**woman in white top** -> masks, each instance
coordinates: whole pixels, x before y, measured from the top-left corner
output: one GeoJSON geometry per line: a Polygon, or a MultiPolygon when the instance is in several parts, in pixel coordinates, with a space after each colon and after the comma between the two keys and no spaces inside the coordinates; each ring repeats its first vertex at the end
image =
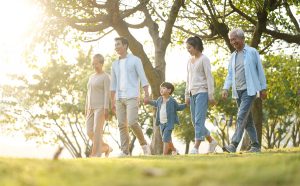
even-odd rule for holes
{"type": "Polygon", "coordinates": [[[199,149],[200,143],[206,139],[207,139],[209,143],[208,152],[214,152],[217,145],[217,143],[210,135],[210,133],[205,126],[205,122],[208,108],[208,100],[211,104],[215,104],[214,97],[214,82],[213,77],[211,72],[210,59],[201,52],[204,50],[202,40],[198,36],[194,36],[187,39],[186,44],[187,49],[191,56],[188,62],[187,67],[187,76],[185,96],[186,100],[186,104],[190,105],[191,114],[192,120],[195,130],[195,143],[193,148],[189,154],[199,154],[199,149]]]}
{"type": "Polygon", "coordinates": [[[108,116],[110,88],[110,78],[108,74],[103,71],[104,57],[100,54],[96,54],[93,58],[92,64],[95,71],[95,73],[90,76],[87,86],[88,90],[86,100],[86,117],[87,133],[90,139],[92,140],[93,144],[91,152],[90,157],[101,157],[103,152],[107,158],[112,150],[113,149],[103,141],[103,129],[104,123],[108,116]]]}

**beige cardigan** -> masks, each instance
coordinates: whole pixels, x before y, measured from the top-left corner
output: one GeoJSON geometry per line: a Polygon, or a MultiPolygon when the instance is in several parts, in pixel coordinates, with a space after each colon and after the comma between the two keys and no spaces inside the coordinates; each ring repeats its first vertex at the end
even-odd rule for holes
{"type": "Polygon", "coordinates": [[[86,109],[97,109],[102,108],[107,109],[109,108],[110,92],[110,77],[107,73],[103,72],[102,74],[94,74],[90,76],[87,86],[88,92],[87,90],[86,105],[86,109]]]}
{"type": "Polygon", "coordinates": [[[202,54],[200,58],[193,64],[191,63],[191,59],[189,59],[187,66],[187,80],[186,85],[185,96],[186,98],[190,98],[190,94],[193,95],[203,92],[208,92],[209,101],[214,99],[214,80],[211,71],[211,67],[209,58],[203,54],[202,54]]]}

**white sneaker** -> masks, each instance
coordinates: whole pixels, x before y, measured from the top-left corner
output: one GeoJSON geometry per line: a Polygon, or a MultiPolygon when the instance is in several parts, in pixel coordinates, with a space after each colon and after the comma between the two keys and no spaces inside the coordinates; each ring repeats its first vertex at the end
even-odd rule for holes
{"type": "Polygon", "coordinates": [[[142,148],[144,155],[151,155],[151,153],[150,146],[148,145],[143,145],[142,148]]]}
{"type": "Polygon", "coordinates": [[[130,156],[122,151],[116,156],[119,157],[127,157],[130,156]]]}
{"type": "Polygon", "coordinates": [[[190,154],[199,154],[199,152],[197,148],[193,147],[190,152],[190,154]]]}
{"type": "Polygon", "coordinates": [[[215,149],[218,144],[216,140],[215,142],[214,138],[209,144],[208,149],[208,153],[212,153],[215,152],[215,149]]]}

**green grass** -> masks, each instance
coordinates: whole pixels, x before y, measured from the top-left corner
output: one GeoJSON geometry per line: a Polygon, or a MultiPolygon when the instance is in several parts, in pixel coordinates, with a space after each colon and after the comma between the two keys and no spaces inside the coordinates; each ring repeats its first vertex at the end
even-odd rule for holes
{"type": "Polygon", "coordinates": [[[111,186],[115,185],[124,186],[194,186],[198,186],[229,185],[227,186],[241,185],[245,186],[249,185],[272,185],[270,186],[296,185],[300,185],[300,148],[295,148],[291,149],[283,149],[271,151],[266,151],[259,154],[224,154],[176,156],[165,157],[161,156],[123,158],[83,159],[61,160],[57,161],[36,159],[0,158],[0,186],[42,186],[46,185],[53,186],[111,186]]]}

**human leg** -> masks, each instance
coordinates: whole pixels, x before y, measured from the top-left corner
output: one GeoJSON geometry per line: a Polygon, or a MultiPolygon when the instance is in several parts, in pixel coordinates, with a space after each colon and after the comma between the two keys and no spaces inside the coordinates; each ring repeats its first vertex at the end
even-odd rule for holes
{"type": "Polygon", "coordinates": [[[245,128],[250,138],[251,142],[251,147],[261,148],[260,147],[258,140],[257,133],[254,122],[253,123],[252,113],[251,111],[248,117],[246,128],[245,128]]]}
{"type": "Polygon", "coordinates": [[[237,147],[241,140],[243,135],[243,133],[248,121],[247,121],[250,114],[251,110],[252,103],[255,97],[253,96],[248,96],[247,94],[247,90],[242,90],[244,91],[238,91],[238,95],[239,97],[237,101],[238,105],[238,111],[236,128],[235,132],[232,138],[231,143],[236,147],[237,147]]]}
{"type": "Polygon", "coordinates": [[[144,136],[141,126],[138,123],[138,107],[139,101],[138,103],[138,98],[133,98],[131,99],[127,99],[126,103],[127,109],[126,108],[128,123],[129,127],[131,128],[134,134],[137,138],[140,144],[145,155],[151,155],[151,152],[150,147],[147,143],[144,136]]]}
{"type": "Polygon", "coordinates": [[[127,121],[126,116],[126,101],[125,99],[121,99],[116,101],[116,113],[118,121],[118,126],[120,134],[121,147],[121,151],[125,154],[129,155],[129,133],[127,121]]]}
{"type": "Polygon", "coordinates": [[[97,109],[95,110],[94,111],[94,130],[93,143],[92,152],[93,156],[100,157],[101,157],[103,150],[103,127],[105,120],[104,113],[104,109],[97,109]]]}
{"type": "Polygon", "coordinates": [[[209,136],[210,134],[206,127],[205,128],[205,123],[208,106],[208,94],[206,93],[200,93],[193,96],[194,104],[194,118],[195,124],[194,122],[195,128],[195,141],[194,148],[198,149],[200,145],[201,141],[204,141],[205,137],[209,136]]]}

